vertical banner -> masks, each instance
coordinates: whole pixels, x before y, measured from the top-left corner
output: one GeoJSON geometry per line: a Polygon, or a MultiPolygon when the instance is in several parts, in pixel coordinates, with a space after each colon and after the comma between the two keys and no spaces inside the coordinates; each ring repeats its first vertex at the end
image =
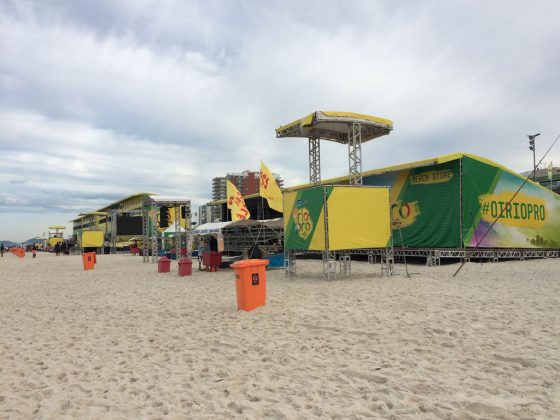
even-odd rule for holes
{"type": "Polygon", "coordinates": [[[286,249],[307,250],[324,250],[325,244],[324,214],[323,210],[324,206],[324,192],[329,196],[332,190],[332,186],[320,186],[303,189],[298,191],[288,192],[284,193],[284,208],[287,209],[283,219],[284,225],[284,245],[286,249]]]}
{"type": "Polygon", "coordinates": [[[250,213],[247,208],[244,200],[242,196],[238,190],[231,182],[232,181],[227,180],[227,208],[230,209],[233,221],[244,220],[250,218],[250,213]]]}
{"type": "Polygon", "coordinates": [[[261,161],[260,176],[260,193],[261,197],[266,198],[268,203],[269,207],[279,212],[283,212],[282,192],[275,179],[268,167],[261,161]]]}

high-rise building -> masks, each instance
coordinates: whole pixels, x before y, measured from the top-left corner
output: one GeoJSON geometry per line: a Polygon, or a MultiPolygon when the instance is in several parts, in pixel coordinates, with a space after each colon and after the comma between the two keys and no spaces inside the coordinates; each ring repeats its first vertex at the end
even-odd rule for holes
{"type": "MultiPolygon", "coordinates": [[[[260,172],[254,172],[247,170],[240,173],[229,173],[224,177],[217,177],[212,179],[212,199],[217,200],[226,199],[227,195],[227,180],[231,181],[243,196],[257,193],[259,192],[260,172]]],[[[273,174],[275,177],[279,186],[283,187],[283,181],[279,174],[273,174]]]]}

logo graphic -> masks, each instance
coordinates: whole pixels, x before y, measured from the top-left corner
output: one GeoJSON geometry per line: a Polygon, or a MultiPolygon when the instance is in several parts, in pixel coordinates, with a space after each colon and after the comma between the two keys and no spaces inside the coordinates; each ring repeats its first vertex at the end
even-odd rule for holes
{"type": "Polygon", "coordinates": [[[546,209],[544,199],[528,195],[520,192],[510,204],[509,202],[515,193],[512,191],[508,191],[498,194],[486,194],[479,196],[480,208],[482,220],[493,223],[496,218],[498,223],[516,227],[539,227],[544,225],[546,221],[546,209]]]}
{"type": "Polygon", "coordinates": [[[300,204],[304,205],[298,199],[297,208],[293,209],[292,213],[292,217],[294,221],[296,231],[299,237],[306,240],[313,228],[313,223],[310,217],[308,209],[304,207],[299,207],[300,204]]]}
{"type": "Polygon", "coordinates": [[[414,175],[410,176],[410,183],[413,185],[423,185],[439,183],[447,182],[451,180],[455,174],[450,170],[442,170],[438,171],[429,171],[414,175]]]}
{"type": "Polygon", "coordinates": [[[399,201],[391,205],[392,221],[392,228],[401,228],[406,227],[413,224],[420,213],[417,201],[413,202],[403,203],[399,201]]]}

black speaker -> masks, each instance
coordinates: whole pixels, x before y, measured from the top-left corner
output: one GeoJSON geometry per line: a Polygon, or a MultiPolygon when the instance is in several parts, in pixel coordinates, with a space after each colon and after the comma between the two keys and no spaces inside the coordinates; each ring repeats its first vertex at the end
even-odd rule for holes
{"type": "Polygon", "coordinates": [[[164,206],[160,206],[160,219],[159,224],[160,228],[167,228],[169,225],[169,214],[168,207],[164,206]]]}

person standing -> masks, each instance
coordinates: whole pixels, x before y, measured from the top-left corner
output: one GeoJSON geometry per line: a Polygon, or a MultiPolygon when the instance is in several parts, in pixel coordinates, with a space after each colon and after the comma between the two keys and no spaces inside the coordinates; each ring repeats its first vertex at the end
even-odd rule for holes
{"type": "Polygon", "coordinates": [[[209,248],[210,252],[218,252],[218,244],[217,239],[213,234],[209,239],[209,248]]]}
{"type": "Polygon", "coordinates": [[[2,258],[5,250],[5,248],[3,242],[0,246],[0,255],[2,258]]]}

